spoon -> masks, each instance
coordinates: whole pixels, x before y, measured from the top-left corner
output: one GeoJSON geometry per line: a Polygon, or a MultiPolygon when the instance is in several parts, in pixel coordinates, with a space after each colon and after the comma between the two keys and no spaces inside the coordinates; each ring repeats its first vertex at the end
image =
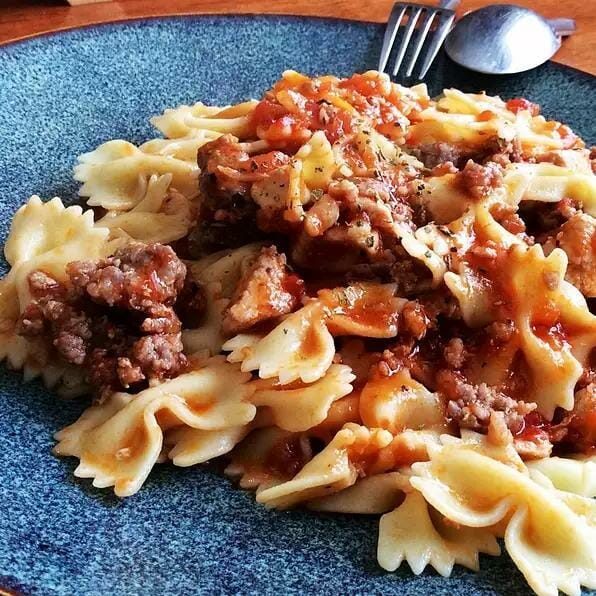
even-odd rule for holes
{"type": "Polygon", "coordinates": [[[533,68],[545,62],[554,55],[561,45],[561,37],[571,35],[575,30],[575,21],[571,19],[559,19],[547,20],[532,10],[518,6],[497,4],[488,6],[464,15],[456,24],[445,41],[445,50],[449,57],[457,63],[472,70],[488,74],[509,74],[522,72],[533,68]]]}

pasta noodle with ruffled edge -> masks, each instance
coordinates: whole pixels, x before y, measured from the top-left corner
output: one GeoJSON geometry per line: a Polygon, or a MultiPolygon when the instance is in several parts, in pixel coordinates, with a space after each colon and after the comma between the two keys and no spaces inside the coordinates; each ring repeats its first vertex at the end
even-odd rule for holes
{"type": "Polygon", "coordinates": [[[292,480],[266,489],[257,494],[257,501],[267,506],[282,509],[294,506],[301,502],[337,492],[354,484],[358,476],[358,472],[353,462],[363,459],[370,453],[376,453],[382,448],[390,444],[393,437],[390,432],[380,429],[371,429],[353,424],[347,424],[322,451],[303,467],[292,480]]]}
{"type": "Polygon", "coordinates": [[[221,136],[221,133],[205,129],[192,129],[184,136],[172,139],[166,138],[165,139],[159,138],[153,139],[142,144],[138,147],[143,153],[158,155],[165,157],[169,157],[184,161],[194,165],[197,160],[197,150],[205,144],[214,140],[221,136]]]}
{"type": "Polygon", "coordinates": [[[256,390],[251,399],[252,403],[259,407],[266,407],[270,411],[273,423],[281,429],[294,432],[305,431],[319,424],[324,421],[333,402],[349,394],[352,390],[352,382],[355,378],[348,366],[337,364],[332,364],[323,377],[309,385],[293,386],[289,387],[269,380],[258,379],[254,384],[256,390]]]}
{"type": "Polygon", "coordinates": [[[302,146],[294,157],[302,161],[302,173],[303,181],[309,189],[326,187],[331,181],[336,169],[336,165],[332,148],[330,143],[323,131],[317,131],[312,136],[307,143],[302,146]]]}
{"type": "Polygon", "coordinates": [[[521,110],[515,113],[509,110],[501,98],[489,96],[485,94],[467,94],[455,89],[445,89],[442,96],[436,104],[422,111],[419,116],[420,120],[409,128],[408,142],[413,144],[435,142],[460,143],[466,146],[480,146],[492,138],[507,141],[518,140],[524,152],[531,156],[538,155],[550,150],[565,149],[565,144],[558,130],[558,123],[547,122],[543,116],[534,116],[527,110],[521,110]],[[481,119],[477,118],[482,112],[491,114],[491,118],[481,119]]]}
{"type": "MultiPolygon", "coordinates": [[[[237,366],[227,363],[223,357],[215,357],[197,370],[184,373],[177,377],[142,391],[138,394],[114,393],[105,401],[86,410],[78,421],[55,434],[58,444],[54,448],[55,454],[74,456],[81,460],[74,474],[82,478],[93,478],[93,485],[102,488],[113,486],[117,496],[130,496],[139,490],[161,453],[165,431],[181,425],[204,431],[224,431],[249,424],[256,414],[256,407],[249,402],[254,389],[249,383],[250,375],[239,371],[237,366]]],[[[187,452],[189,437],[179,433],[184,445],[178,450],[174,444],[169,453],[174,457],[181,457],[186,466],[192,454],[187,452]]]]}
{"type": "Polygon", "coordinates": [[[405,492],[409,490],[409,467],[412,461],[428,461],[428,446],[440,444],[440,432],[430,430],[406,430],[394,436],[390,443],[378,449],[366,463],[365,470],[367,475],[358,479],[355,484],[333,494],[309,500],[305,505],[309,508],[320,511],[363,514],[385,513],[392,510],[403,501],[405,492]],[[402,471],[395,472],[396,468],[402,471]]]}
{"type": "Polygon", "coordinates": [[[516,205],[521,201],[535,201],[551,203],[556,203],[567,197],[580,203],[584,212],[596,217],[596,176],[591,172],[577,172],[567,168],[547,163],[518,163],[509,165],[505,170],[504,182],[506,186],[510,204],[516,205]]]}
{"type": "Polygon", "coordinates": [[[106,257],[117,248],[118,242],[108,242],[109,229],[94,226],[93,211],[85,211],[79,206],[65,207],[58,197],[44,203],[38,196],[33,196],[15,214],[5,246],[5,256],[11,267],[10,271],[0,282],[0,360],[6,359],[11,367],[22,370],[26,381],[41,375],[48,388],[62,382],[62,391],[69,396],[83,392],[85,388],[81,373],[74,367],[50,357],[48,350],[44,343],[36,338],[27,338],[17,335],[16,328],[19,317],[31,299],[28,277],[32,271],[41,270],[59,281],[65,281],[67,277],[65,267],[71,261],[106,257]]]}
{"type": "MultiPolygon", "coordinates": [[[[596,176],[592,172],[572,162],[571,167],[564,167],[546,163],[515,163],[507,165],[503,171],[504,186],[493,189],[483,203],[487,205],[499,202],[514,207],[525,201],[534,201],[555,203],[567,197],[580,203],[584,211],[592,216],[596,215],[596,176]]],[[[463,215],[466,210],[474,205],[475,201],[459,187],[457,174],[450,173],[439,176],[431,176],[424,179],[424,190],[421,195],[420,202],[429,212],[437,224],[449,224],[463,215]]],[[[574,155],[584,150],[561,150],[562,154],[569,153],[574,155]]],[[[589,162],[582,152],[583,159],[576,159],[580,164],[586,161],[589,168],[589,162]]],[[[419,230],[414,234],[418,239],[419,230]]]]}
{"type": "Polygon", "coordinates": [[[305,505],[310,509],[318,511],[353,514],[364,514],[368,515],[385,513],[392,510],[403,500],[405,491],[409,486],[409,478],[400,472],[389,472],[382,474],[368,476],[357,480],[355,484],[336,493],[308,501],[305,505]]]}
{"type": "Polygon", "coordinates": [[[312,457],[312,450],[307,435],[285,431],[274,426],[269,426],[264,428],[258,428],[249,434],[247,438],[235,448],[230,457],[231,461],[224,471],[226,475],[236,480],[241,488],[255,490],[257,494],[272,486],[278,485],[290,479],[293,474],[286,469],[279,466],[273,467],[267,464],[270,454],[282,449],[284,444],[292,442],[298,445],[302,459],[309,461],[312,457]]]}
{"type": "Polygon", "coordinates": [[[224,344],[222,349],[226,351],[233,350],[228,356],[228,362],[241,362],[241,371],[257,371],[261,379],[277,377],[282,385],[301,379],[305,383],[313,383],[322,377],[330,367],[335,353],[334,341],[325,324],[322,305],[317,301],[313,301],[287,317],[263,338],[253,343],[254,335],[249,344],[241,344],[238,339],[233,338],[224,344]]]}
{"type": "Polygon", "coordinates": [[[173,177],[170,173],[162,176],[152,175],[148,181],[145,195],[141,201],[130,210],[125,212],[117,211],[109,211],[100,219],[96,222],[96,226],[110,228],[113,236],[124,235],[129,238],[147,243],[170,243],[187,235],[194,224],[196,207],[183,195],[173,189],[169,189],[173,177]]]}
{"type": "Polygon", "coordinates": [[[172,175],[171,187],[188,198],[196,197],[198,190],[198,165],[173,157],[146,153],[129,142],[121,140],[112,140],[101,145],[94,150],[78,157],[79,162],[74,169],[74,179],[83,183],[79,190],[79,195],[86,198],[88,206],[102,207],[108,210],[123,211],[131,209],[143,200],[147,192],[147,186],[152,175],[172,175]]]}
{"type": "Polygon", "coordinates": [[[246,424],[218,430],[204,430],[185,426],[172,429],[166,433],[165,442],[168,447],[168,456],[176,466],[185,467],[203,463],[229,453],[239,443],[244,439],[251,429],[250,424],[246,424]]]}
{"type": "Polygon", "coordinates": [[[359,410],[364,424],[369,427],[376,427],[385,429],[395,434],[406,429],[418,430],[424,428],[428,430],[440,430],[446,428],[444,408],[438,395],[429,391],[426,387],[412,378],[408,369],[400,369],[390,376],[373,376],[363,387],[360,395],[359,410]]]}
{"type": "MultiPolygon", "coordinates": [[[[582,363],[596,343],[596,318],[589,312],[584,298],[570,283],[564,280],[567,264],[567,255],[560,249],[555,249],[546,257],[540,245],[529,247],[496,223],[485,206],[481,205],[475,208],[476,219],[474,225],[480,226],[485,236],[509,249],[506,260],[509,282],[513,292],[512,299],[513,319],[519,332],[517,339],[519,348],[525,355],[531,372],[534,385],[531,400],[537,402],[539,412],[550,421],[557,406],[570,410],[574,402],[574,387],[583,370],[582,363]],[[534,317],[543,307],[546,300],[558,307],[558,320],[569,335],[569,343],[553,346],[537,336],[533,328],[534,317]],[[547,272],[551,277],[556,276],[555,288],[547,286],[545,279],[547,272]]],[[[475,272],[463,265],[459,274],[448,272],[444,277],[446,285],[458,300],[466,323],[471,326],[485,325],[490,322],[489,290],[476,276],[475,272]]],[[[506,362],[502,365],[506,367],[511,363],[506,362]]],[[[511,351],[512,358],[516,351],[511,351]]]]}
{"type": "MultiPolygon", "coordinates": [[[[437,248],[437,239],[441,237],[443,241],[440,254],[444,258],[452,247],[462,252],[466,252],[473,244],[474,234],[474,228],[479,227],[492,240],[502,247],[507,249],[514,245],[522,243],[520,239],[506,230],[495,221],[486,205],[480,203],[475,206],[471,206],[459,219],[446,226],[444,231],[440,228],[430,224],[417,231],[428,245],[437,248]]],[[[457,299],[461,309],[464,322],[470,327],[475,328],[484,326],[491,322],[490,307],[490,294],[489,289],[476,274],[470,266],[463,262],[456,271],[447,271],[444,276],[444,281],[448,289],[457,299]]]]}
{"type": "Polygon", "coordinates": [[[596,497],[596,456],[577,455],[569,457],[551,457],[528,462],[527,464],[531,474],[537,472],[547,477],[557,489],[570,492],[586,497],[596,497]]]}
{"type": "Polygon", "coordinates": [[[366,282],[358,282],[347,286],[320,290],[317,295],[325,309],[327,326],[332,335],[336,336],[349,335],[374,338],[385,338],[396,337],[398,330],[398,317],[408,300],[396,296],[397,284],[382,284],[366,282]]]}
{"type": "Polygon", "coordinates": [[[257,104],[255,99],[232,106],[223,107],[207,106],[199,102],[191,106],[184,105],[171,109],[166,109],[163,114],[155,116],[150,119],[151,124],[169,139],[176,139],[187,136],[195,130],[215,132],[221,134],[229,133],[237,137],[242,137],[246,135],[249,129],[249,115],[257,104]]]}
{"type": "MultiPolygon", "coordinates": [[[[581,585],[596,589],[596,553],[592,547],[596,538],[596,528],[589,524],[589,518],[578,514],[555,492],[533,481],[528,473],[495,460],[472,449],[464,443],[451,442],[446,445],[429,447],[430,462],[412,464],[413,476],[410,481],[413,487],[422,493],[427,502],[447,518],[458,524],[475,528],[490,527],[504,520],[506,549],[532,588],[540,595],[556,595],[559,589],[569,594],[579,594],[581,585]]],[[[596,507],[596,503],[585,498],[585,506],[591,510],[596,507]]]]}
{"type": "Polygon", "coordinates": [[[455,564],[459,564],[475,571],[479,571],[479,553],[499,556],[501,550],[493,533],[489,529],[464,527],[454,528],[443,522],[435,515],[433,520],[428,504],[420,493],[409,488],[403,503],[393,511],[382,516],[380,521],[377,555],[380,566],[389,571],[395,571],[405,559],[414,574],[419,575],[429,564],[442,576],[449,577],[455,564]]]}

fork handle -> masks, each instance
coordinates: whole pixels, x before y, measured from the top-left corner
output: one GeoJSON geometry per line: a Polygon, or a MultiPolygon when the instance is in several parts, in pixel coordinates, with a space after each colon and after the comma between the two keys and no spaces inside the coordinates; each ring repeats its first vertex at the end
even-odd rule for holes
{"type": "Polygon", "coordinates": [[[548,22],[556,34],[557,35],[563,37],[569,36],[576,31],[576,23],[574,19],[566,18],[557,18],[555,19],[549,19],[548,22]]]}
{"type": "Polygon", "coordinates": [[[458,6],[460,2],[458,1],[460,0],[440,0],[439,3],[439,7],[444,9],[451,10],[455,10],[458,6]]]}

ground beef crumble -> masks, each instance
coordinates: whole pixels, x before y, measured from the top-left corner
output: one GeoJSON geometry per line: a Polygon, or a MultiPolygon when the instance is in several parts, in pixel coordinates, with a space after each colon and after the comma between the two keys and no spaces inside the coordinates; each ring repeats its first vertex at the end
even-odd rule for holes
{"type": "Polygon", "coordinates": [[[492,162],[482,165],[469,160],[463,169],[458,175],[460,185],[469,195],[475,199],[481,199],[489,195],[495,189],[503,184],[502,171],[499,165],[492,162]]]}
{"type": "MultiPolygon", "coordinates": [[[[174,306],[185,285],[186,267],[170,247],[157,244],[131,244],[119,250],[114,256],[96,262],[84,261],[70,262],[67,267],[68,282],[60,283],[42,271],[34,271],[28,276],[32,299],[20,319],[19,331],[21,335],[46,337],[65,361],[85,368],[89,383],[99,391],[127,388],[138,383],[175,376],[186,364],[181,338],[181,323],[174,306]]],[[[180,308],[187,314],[202,308],[202,300],[187,297],[180,308]]]]}
{"type": "Polygon", "coordinates": [[[492,412],[503,412],[505,423],[512,434],[517,434],[523,429],[525,416],[537,408],[536,404],[518,401],[483,383],[476,385],[467,382],[459,373],[449,370],[442,370],[437,373],[437,389],[447,400],[447,414],[449,418],[457,423],[459,427],[485,432],[488,427],[492,412]]]}

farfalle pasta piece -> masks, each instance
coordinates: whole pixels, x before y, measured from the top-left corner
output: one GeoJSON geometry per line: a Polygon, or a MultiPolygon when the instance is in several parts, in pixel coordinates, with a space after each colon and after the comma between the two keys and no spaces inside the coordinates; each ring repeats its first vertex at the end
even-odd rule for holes
{"type": "Polygon", "coordinates": [[[596,587],[596,553],[593,546],[596,535],[594,527],[590,526],[585,517],[578,515],[555,491],[533,481],[528,474],[467,447],[464,443],[454,443],[430,448],[430,462],[417,463],[412,466],[413,476],[410,481],[413,487],[422,493],[425,499],[443,515],[457,524],[477,528],[492,526],[500,522],[505,523],[505,547],[536,593],[542,595],[556,595],[559,588],[569,594],[579,594],[581,585],[591,588],[596,587]]]}
{"type": "Polygon", "coordinates": [[[221,284],[221,295],[227,298],[231,297],[241,276],[252,265],[264,244],[259,242],[250,244],[234,249],[220,251],[197,261],[188,262],[192,278],[204,284],[217,283],[221,284]]]}
{"type": "Polygon", "coordinates": [[[334,336],[349,335],[377,338],[388,338],[397,336],[399,316],[407,300],[395,296],[397,284],[384,284],[361,282],[347,286],[330,289],[323,289],[318,292],[318,298],[328,312],[327,319],[327,327],[334,336]]]}
{"type": "MultiPolygon", "coordinates": [[[[313,301],[289,316],[256,344],[235,349],[228,356],[229,362],[241,362],[242,371],[257,371],[261,379],[277,377],[282,385],[290,383],[299,379],[305,383],[313,383],[322,377],[330,367],[335,353],[334,341],[326,326],[322,305],[317,301],[313,301]]],[[[223,346],[223,350],[233,349],[234,343],[226,342],[223,346]]]]}
{"type": "Polygon", "coordinates": [[[410,125],[408,132],[408,144],[414,146],[427,143],[447,143],[456,145],[475,146],[480,147],[488,138],[500,135],[502,139],[511,140],[514,136],[514,132],[510,123],[502,122],[477,121],[474,115],[451,114],[439,111],[432,107],[428,107],[420,113],[420,120],[410,125]]]}
{"type": "Polygon", "coordinates": [[[523,351],[531,376],[531,401],[537,402],[539,413],[551,420],[557,406],[569,410],[573,407],[575,385],[583,370],[582,364],[596,343],[596,318],[589,312],[585,300],[578,290],[564,279],[567,266],[567,255],[560,249],[555,249],[546,257],[540,244],[529,247],[496,223],[485,206],[478,206],[475,211],[474,229],[481,230],[484,236],[506,251],[498,266],[489,271],[463,262],[458,274],[451,272],[445,273],[445,283],[459,302],[464,319],[469,326],[480,326],[493,322],[493,304],[497,301],[508,305],[508,317],[513,321],[518,332],[508,348],[511,360],[501,364],[505,368],[510,367],[516,349],[523,351]]]}
{"type": "Polygon", "coordinates": [[[151,124],[163,133],[169,139],[184,137],[195,130],[216,132],[222,134],[228,133],[240,138],[245,136],[249,130],[249,115],[256,105],[257,101],[248,101],[234,106],[223,107],[207,106],[199,102],[191,106],[184,105],[171,109],[166,109],[163,114],[150,118],[151,124]]]}
{"type": "Polygon", "coordinates": [[[527,475],[528,471],[526,465],[521,458],[514,446],[513,438],[510,434],[506,442],[499,441],[495,443],[491,434],[491,429],[489,425],[488,435],[465,429],[460,429],[460,438],[445,434],[441,436],[441,444],[446,445],[465,445],[465,447],[487,456],[495,460],[517,469],[521,473],[527,475]]]}
{"type": "Polygon", "coordinates": [[[231,463],[225,468],[225,474],[238,480],[241,488],[257,490],[257,494],[263,490],[290,480],[296,470],[296,466],[300,467],[312,459],[312,449],[307,435],[283,430],[273,426],[255,429],[231,454],[231,463]],[[283,460],[286,454],[292,454],[292,458],[283,460]]]}
{"type": "Polygon", "coordinates": [[[412,257],[422,262],[428,268],[432,275],[432,287],[436,289],[443,281],[444,276],[447,270],[444,260],[432,250],[413,233],[395,224],[395,228],[396,236],[400,239],[402,247],[412,257]]]}
{"type": "Polygon", "coordinates": [[[309,189],[318,188],[326,188],[331,181],[337,168],[333,151],[330,143],[323,131],[317,131],[312,136],[307,143],[302,146],[294,156],[302,161],[302,173],[303,181],[309,189]]]}
{"type": "Polygon", "coordinates": [[[541,157],[541,161],[545,161],[567,169],[574,173],[587,174],[593,174],[590,156],[590,149],[577,147],[572,149],[567,149],[553,150],[541,157]]]}
{"type": "MultiPolygon", "coordinates": [[[[486,237],[501,247],[508,249],[515,245],[522,244],[521,240],[498,224],[490,213],[488,205],[480,203],[467,209],[462,217],[446,226],[444,230],[430,224],[417,231],[418,236],[423,237],[427,245],[433,243],[433,247],[443,258],[452,248],[463,254],[470,250],[474,243],[478,229],[486,237]],[[442,239],[442,243],[437,251],[438,238],[442,239]]],[[[493,299],[490,291],[490,287],[467,261],[462,261],[456,271],[449,271],[444,274],[444,283],[458,301],[462,312],[462,317],[468,326],[474,328],[483,326],[491,322],[491,310],[493,299]]]]}
{"type": "Polygon", "coordinates": [[[395,435],[389,444],[378,452],[374,458],[371,458],[367,465],[367,472],[371,475],[381,474],[392,470],[409,467],[413,462],[426,461],[429,459],[429,450],[432,446],[440,444],[440,440],[441,434],[439,430],[433,430],[429,429],[421,430],[415,430],[407,429],[395,435]]]}
{"type": "Polygon", "coordinates": [[[84,478],[93,478],[94,486],[102,488],[113,486],[117,496],[129,496],[138,491],[161,454],[165,430],[182,425],[206,431],[217,431],[247,425],[254,417],[257,409],[248,401],[254,390],[249,383],[250,375],[240,372],[236,366],[228,364],[223,358],[214,358],[202,368],[184,374],[134,395],[116,393],[101,404],[93,406],[77,421],[56,434],[57,444],[54,449],[56,454],[74,456],[81,460],[74,475],[84,478]]]}
{"type": "MultiPolygon", "coordinates": [[[[546,258],[539,244],[527,249],[518,246],[511,248],[508,273],[513,289],[515,304],[515,321],[520,333],[521,346],[533,375],[533,399],[538,405],[540,413],[550,420],[557,406],[570,410],[573,406],[575,385],[584,369],[575,357],[572,351],[577,338],[580,344],[588,342],[592,348],[596,343],[596,318],[589,311],[583,298],[575,288],[564,279],[568,258],[562,250],[556,249],[546,258]],[[540,337],[535,330],[536,325],[545,325],[541,318],[545,308],[556,309],[553,313],[555,320],[546,322],[547,326],[560,324],[564,334],[568,334],[567,341],[561,343],[540,337]]],[[[581,351],[585,350],[585,346],[580,346],[581,351]]]]}
{"type": "Polygon", "coordinates": [[[442,95],[437,102],[437,108],[448,113],[465,114],[477,116],[483,112],[490,110],[501,113],[511,120],[515,117],[511,112],[505,115],[506,109],[506,104],[499,96],[490,96],[484,93],[465,93],[457,89],[450,88],[444,89],[442,95]]]}
{"type": "Polygon", "coordinates": [[[153,139],[142,144],[139,149],[145,153],[166,157],[170,157],[187,162],[193,165],[196,163],[198,149],[205,144],[218,138],[222,133],[209,130],[191,129],[185,136],[174,138],[160,139],[162,138],[153,139]]]}
{"type": "Polygon", "coordinates": [[[51,354],[45,342],[36,338],[26,338],[16,334],[16,322],[3,319],[0,323],[0,362],[5,361],[8,367],[22,372],[24,382],[28,382],[36,378],[40,377],[46,387],[54,389],[60,396],[67,398],[77,397],[89,392],[89,387],[85,381],[83,371],[79,368],[59,360],[51,354]]]}
{"type": "Polygon", "coordinates": [[[389,571],[395,571],[405,559],[413,573],[419,575],[429,564],[442,576],[449,577],[455,563],[477,571],[479,567],[479,552],[496,556],[500,554],[500,548],[492,531],[481,528],[453,527],[432,518],[429,508],[423,496],[410,488],[403,503],[393,511],[382,516],[380,521],[377,555],[380,566],[389,571]]]}
{"type": "Polygon", "coordinates": [[[354,514],[364,514],[368,515],[385,513],[394,509],[404,498],[404,491],[409,490],[409,478],[400,472],[389,472],[382,474],[364,477],[351,486],[337,493],[312,500],[306,503],[308,508],[318,511],[354,514]]]}
{"type": "Polygon", "coordinates": [[[369,457],[388,445],[393,437],[389,432],[379,429],[371,429],[353,424],[347,424],[324,449],[303,467],[293,479],[262,491],[257,496],[257,501],[270,507],[282,509],[294,506],[301,502],[335,493],[354,484],[358,476],[357,466],[369,457]]]}
{"type": "Polygon", "coordinates": [[[561,128],[558,122],[547,122],[543,116],[533,114],[528,110],[510,111],[502,98],[479,94],[464,93],[455,89],[445,89],[442,97],[436,104],[421,111],[416,122],[409,129],[408,144],[443,143],[462,145],[468,148],[481,147],[491,140],[499,139],[506,142],[517,139],[525,156],[531,157],[543,154],[548,151],[564,149],[575,143],[575,136],[568,137],[566,130],[561,128]]]}
{"type": "MultiPolygon", "coordinates": [[[[297,222],[302,221],[305,215],[303,206],[310,200],[310,195],[304,179],[304,165],[302,160],[294,159],[290,161],[287,172],[287,182],[280,183],[285,186],[287,183],[287,193],[280,193],[280,200],[285,201],[285,210],[283,214],[284,219],[291,222],[297,222]]],[[[267,195],[268,190],[265,190],[263,194],[267,195]]],[[[282,177],[285,181],[285,172],[282,177]]],[[[261,200],[266,207],[268,205],[261,200]]]]}
{"type": "Polygon", "coordinates": [[[468,195],[460,190],[457,183],[457,175],[453,173],[450,173],[439,176],[430,176],[423,181],[423,188],[419,200],[429,212],[436,223],[440,225],[448,224],[461,217],[466,210],[470,205],[471,199],[468,195]]]}
{"type": "Polygon", "coordinates": [[[417,430],[421,429],[438,430],[445,428],[444,406],[436,393],[431,392],[419,382],[413,379],[407,369],[400,369],[390,376],[373,375],[363,387],[360,396],[360,414],[364,423],[370,427],[383,428],[395,434],[407,429],[417,430]]]}
{"type": "Polygon", "coordinates": [[[175,445],[168,451],[167,456],[176,466],[185,467],[202,463],[229,453],[237,444],[241,442],[250,431],[250,425],[246,424],[218,430],[204,430],[186,426],[175,428],[167,432],[165,443],[175,445]]]}
{"type": "Polygon", "coordinates": [[[222,328],[223,314],[236,287],[242,275],[257,256],[262,246],[262,243],[255,243],[232,250],[222,251],[206,257],[198,261],[189,262],[188,266],[192,279],[201,284],[203,288],[206,300],[206,310],[202,325],[195,329],[183,329],[182,338],[186,353],[193,353],[207,349],[212,356],[219,353],[225,340],[222,328]]]}
{"type": "Polygon", "coordinates": [[[172,177],[170,186],[189,198],[196,196],[198,189],[198,165],[174,157],[145,153],[131,143],[121,140],[112,140],[101,145],[93,151],[79,156],[79,161],[74,170],[74,178],[83,184],[79,190],[79,195],[86,198],[89,205],[117,211],[129,210],[142,201],[146,194],[149,181],[152,175],[162,176],[169,173],[172,177]]]}
{"type": "Polygon", "coordinates": [[[79,378],[76,382],[70,367],[52,360],[43,342],[17,336],[16,327],[19,316],[31,300],[28,275],[39,268],[61,282],[67,278],[65,267],[71,261],[83,259],[97,259],[108,255],[117,245],[108,241],[109,229],[94,227],[92,211],[84,211],[78,206],[65,207],[58,197],[44,203],[35,195],[15,213],[5,248],[5,255],[11,267],[10,271],[0,282],[0,336],[2,347],[0,358],[6,358],[13,368],[23,368],[27,378],[33,378],[42,375],[48,386],[54,386],[67,371],[71,378],[72,391],[76,393],[75,386],[83,387],[79,378]]]}
{"type": "Polygon", "coordinates": [[[172,174],[166,174],[162,176],[152,175],[148,181],[145,195],[141,201],[130,210],[125,212],[115,211],[110,211],[96,222],[96,226],[109,228],[114,234],[123,233],[132,239],[148,243],[158,242],[163,244],[172,242],[186,236],[194,224],[194,207],[189,199],[175,190],[169,190],[172,178],[172,174]]]}
{"type": "MultiPolygon", "coordinates": [[[[18,266],[34,261],[47,254],[45,266],[52,268],[47,273],[58,275],[59,280],[66,275],[60,266],[52,267],[51,260],[62,263],[79,258],[98,258],[105,255],[108,230],[94,227],[94,216],[91,210],[84,211],[80,206],[65,207],[58,197],[44,203],[38,196],[33,196],[15,214],[5,246],[5,255],[14,272],[18,266]]],[[[26,266],[29,271],[33,270],[31,266],[26,266]]]]}
{"type": "Polygon", "coordinates": [[[349,394],[352,390],[352,382],[355,378],[348,366],[333,363],[322,378],[309,385],[294,383],[289,386],[266,380],[259,380],[255,381],[256,390],[251,400],[255,406],[268,408],[274,424],[282,429],[295,432],[305,431],[323,422],[326,418],[333,402],[349,394]]]}
{"type": "Polygon", "coordinates": [[[586,497],[596,497],[596,456],[575,456],[574,458],[552,457],[537,460],[526,463],[531,474],[538,473],[547,477],[557,489],[569,492],[586,497]]]}
{"type": "Polygon", "coordinates": [[[511,204],[517,204],[522,201],[535,201],[551,203],[556,203],[565,198],[573,199],[581,204],[584,212],[596,217],[596,176],[591,172],[579,172],[560,166],[549,163],[522,163],[509,165],[505,172],[504,182],[509,194],[511,204]]]}

